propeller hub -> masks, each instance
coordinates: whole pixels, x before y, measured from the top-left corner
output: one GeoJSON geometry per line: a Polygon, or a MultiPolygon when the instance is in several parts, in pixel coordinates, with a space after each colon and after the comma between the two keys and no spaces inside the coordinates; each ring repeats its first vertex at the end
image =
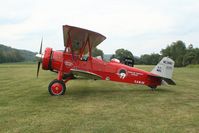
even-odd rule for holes
{"type": "Polygon", "coordinates": [[[36,54],[35,56],[37,61],[40,62],[42,62],[43,56],[43,54],[36,54]]]}

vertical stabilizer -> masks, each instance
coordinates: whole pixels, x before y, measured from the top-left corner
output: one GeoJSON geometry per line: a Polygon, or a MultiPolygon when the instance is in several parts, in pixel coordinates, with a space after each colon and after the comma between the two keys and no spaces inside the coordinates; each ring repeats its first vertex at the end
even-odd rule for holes
{"type": "Polygon", "coordinates": [[[163,80],[169,84],[174,85],[175,85],[175,83],[172,79],[172,76],[175,62],[171,59],[168,57],[164,57],[154,68],[151,72],[152,73],[157,75],[163,78],[163,80]]]}

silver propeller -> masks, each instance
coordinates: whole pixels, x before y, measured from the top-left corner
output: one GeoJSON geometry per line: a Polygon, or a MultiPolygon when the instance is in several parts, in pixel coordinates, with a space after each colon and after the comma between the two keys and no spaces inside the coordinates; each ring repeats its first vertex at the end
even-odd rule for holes
{"type": "Polygon", "coordinates": [[[40,50],[38,54],[36,54],[36,58],[38,62],[37,71],[37,79],[39,74],[40,65],[42,62],[43,56],[42,51],[43,39],[42,37],[40,48],[40,50]]]}

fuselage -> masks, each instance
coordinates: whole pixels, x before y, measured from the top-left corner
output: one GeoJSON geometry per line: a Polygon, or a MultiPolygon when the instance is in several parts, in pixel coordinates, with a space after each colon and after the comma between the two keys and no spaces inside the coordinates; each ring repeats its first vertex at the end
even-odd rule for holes
{"type": "Polygon", "coordinates": [[[42,64],[42,68],[45,70],[60,71],[60,66],[63,65],[63,70],[64,74],[66,74],[70,73],[71,69],[76,69],[85,71],[93,73],[98,75],[101,76],[102,80],[107,80],[121,82],[129,83],[138,84],[149,86],[151,87],[161,85],[161,78],[157,77],[156,78],[155,75],[151,73],[137,68],[128,66],[114,61],[106,62],[100,59],[93,57],[82,58],[78,55],[72,54],[66,52],[58,51],[54,51],[50,48],[46,48],[43,59],[42,64]],[[152,76],[150,75],[154,75],[154,76],[152,76]]]}

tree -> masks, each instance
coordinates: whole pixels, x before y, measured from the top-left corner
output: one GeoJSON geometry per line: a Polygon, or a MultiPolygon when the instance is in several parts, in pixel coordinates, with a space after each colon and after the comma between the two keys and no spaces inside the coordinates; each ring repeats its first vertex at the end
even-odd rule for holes
{"type": "Polygon", "coordinates": [[[193,63],[193,61],[196,55],[194,49],[191,49],[189,48],[183,58],[183,65],[185,66],[193,63]]]}
{"type": "Polygon", "coordinates": [[[0,63],[3,63],[5,59],[4,58],[3,52],[0,51],[0,63]]]}
{"type": "Polygon", "coordinates": [[[149,65],[150,63],[150,55],[146,54],[142,55],[141,54],[140,61],[141,64],[149,65]]]}
{"type": "Polygon", "coordinates": [[[193,49],[193,44],[190,44],[188,47],[188,49],[193,49]]]}
{"type": "Polygon", "coordinates": [[[112,55],[111,60],[113,57],[118,59],[122,62],[123,62],[125,58],[129,58],[134,59],[134,57],[132,53],[128,50],[126,50],[122,48],[120,49],[118,49],[116,50],[114,55],[112,55]]]}
{"type": "Polygon", "coordinates": [[[192,64],[199,64],[199,48],[195,48],[194,51],[194,56],[195,54],[193,61],[192,59],[192,64]]]}
{"type": "Polygon", "coordinates": [[[92,51],[92,56],[94,57],[101,56],[103,60],[104,55],[103,51],[97,48],[93,48],[92,51]]]}
{"type": "Polygon", "coordinates": [[[167,49],[163,49],[162,48],[161,53],[163,57],[166,56],[170,57],[171,58],[175,61],[175,66],[182,67],[180,66],[184,66],[183,61],[184,56],[186,53],[186,48],[185,43],[181,41],[176,41],[178,42],[174,42],[170,45],[165,48],[167,49]]]}
{"type": "Polygon", "coordinates": [[[151,55],[147,54],[141,55],[140,59],[139,60],[141,61],[138,61],[142,64],[151,65],[155,65],[160,61],[161,55],[159,54],[154,53],[150,54],[151,55]]]}
{"type": "Polygon", "coordinates": [[[134,56],[134,64],[141,64],[140,59],[140,57],[134,56]]]}

